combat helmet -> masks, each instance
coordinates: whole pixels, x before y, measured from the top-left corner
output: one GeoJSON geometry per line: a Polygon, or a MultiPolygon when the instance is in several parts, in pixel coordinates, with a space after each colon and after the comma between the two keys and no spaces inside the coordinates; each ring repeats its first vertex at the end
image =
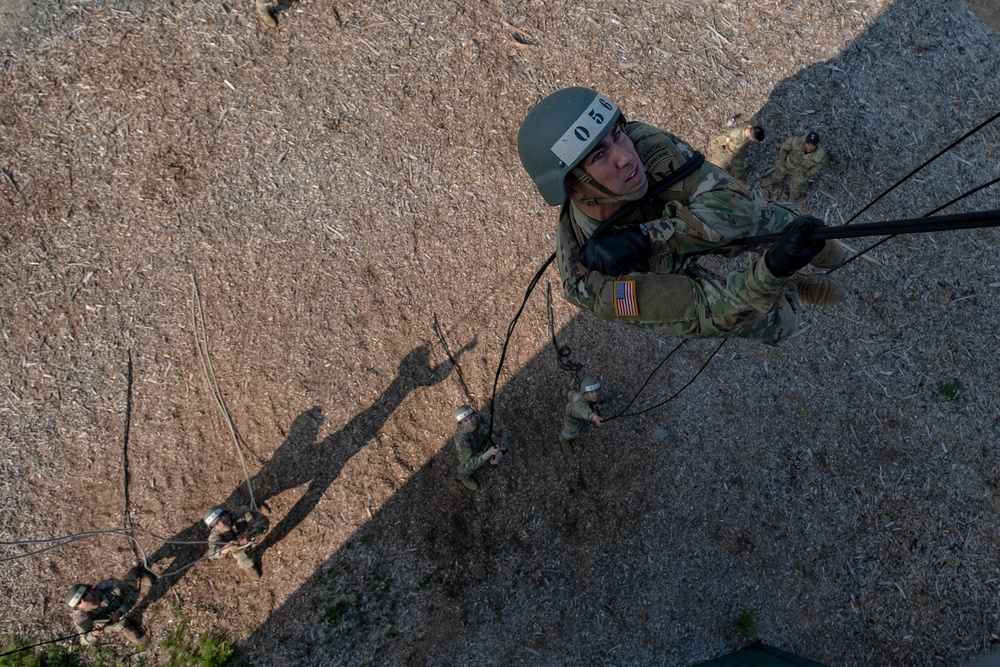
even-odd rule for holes
{"type": "Polygon", "coordinates": [[[72,609],[75,609],[90,587],[86,585],[77,583],[68,589],[65,599],[66,604],[72,609]]]}
{"type": "Polygon", "coordinates": [[[211,529],[214,524],[223,513],[225,513],[225,509],[220,506],[215,506],[206,511],[203,517],[204,523],[211,529]]]}
{"type": "Polygon", "coordinates": [[[476,412],[474,409],[467,405],[462,405],[455,409],[454,414],[455,419],[458,424],[476,412]]]}
{"type": "Polygon", "coordinates": [[[580,387],[580,391],[584,393],[588,393],[592,391],[596,391],[600,390],[601,386],[598,380],[591,378],[587,378],[582,381],[580,387]]]}
{"type": "Polygon", "coordinates": [[[616,195],[599,183],[591,179],[578,165],[596,147],[611,128],[624,118],[618,106],[604,96],[589,88],[569,87],[550,94],[529,111],[519,129],[517,140],[518,153],[523,166],[548,205],[562,205],[569,197],[564,183],[568,175],[572,174],[584,182],[588,182],[607,195],[608,199],[594,200],[599,203],[640,199],[646,192],[645,186],[638,192],[625,195],[616,195]]]}

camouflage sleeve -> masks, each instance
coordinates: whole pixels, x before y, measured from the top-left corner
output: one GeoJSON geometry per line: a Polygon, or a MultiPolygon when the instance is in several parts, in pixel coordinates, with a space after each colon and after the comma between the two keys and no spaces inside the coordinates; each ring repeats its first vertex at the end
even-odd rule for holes
{"type": "Polygon", "coordinates": [[[138,592],[136,588],[123,581],[116,580],[114,591],[118,601],[118,606],[116,610],[123,616],[131,610],[138,598],[138,592]]]}
{"type": "Polygon", "coordinates": [[[599,394],[598,397],[597,411],[600,415],[603,418],[616,411],[620,403],[620,397],[602,389],[599,394]]]}
{"type": "Polygon", "coordinates": [[[822,148],[817,148],[815,153],[813,159],[809,160],[808,162],[806,175],[809,175],[816,171],[825,160],[827,155],[826,151],[822,148]]]}
{"type": "Polygon", "coordinates": [[[221,534],[214,530],[210,534],[208,540],[209,544],[208,551],[208,558],[214,560],[223,558],[222,549],[229,543],[222,538],[221,534]]]}
{"type": "Polygon", "coordinates": [[[784,162],[792,148],[795,138],[796,137],[789,137],[782,145],[779,151],[779,155],[778,162],[784,162]]]}
{"type": "Polygon", "coordinates": [[[459,427],[455,435],[454,440],[458,453],[459,463],[459,467],[463,470],[471,472],[476,470],[486,463],[480,456],[474,454],[469,439],[469,434],[459,427]]]}
{"type": "Polygon", "coordinates": [[[578,240],[572,226],[569,213],[564,209],[560,216],[557,234],[557,246],[556,250],[558,271],[562,280],[564,294],[569,301],[582,308],[593,312],[602,286],[607,277],[584,266],[580,260],[582,245],[578,240]]]}
{"type": "Polygon", "coordinates": [[[269,520],[261,513],[257,511],[250,511],[249,513],[250,517],[248,521],[249,525],[249,530],[255,535],[263,535],[269,530],[269,520]]]}
{"type": "MultiPolygon", "coordinates": [[[[787,279],[773,277],[760,260],[745,271],[730,275],[725,282],[705,276],[694,277],[672,272],[655,273],[636,272],[616,277],[589,270],[579,262],[579,245],[570,230],[568,219],[561,219],[557,260],[566,298],[578,306],[604,319],[619,319],[615,309],[614,284],[616,279],[636,281],[636,299],[639,313],[637,318],[620,318],[624,322],[688,337],[702,337],[716,335],[733,329],[751,317],[768,312],[783,292],[787,279]]],[[[658,245],[664,256],[663,265],[675,260],[679,271],[680,261],[671,259],[676,248],[671,246],[669,227],[660,226],[660,237],[654,239],[654,252],[658,245]]],[[[714,232],[706,238],[690,235],[686,237],[692,245],[703,245],[706,249],[719,244],[718,234],[714,232]]]]}
{"type": "Polygon", "coordinates": [[[725,148],[729,145],[730,141],[729,133],[714,136],[709,142],[709,148],[710,154],[716,154],[725,150],[725,148]]]}
{"type": "Polygon", "coordinates": [[[86,645],[90,645],[97,639],[89,633],[94,629],[94,624],[89,615],[85,612],[77,610],[73,612],[72,619],[73,623],[77,631],[81,633],[87,633],[80,636],[80,643],[86,645]]]}
{"type": "Polygon", "coordinates": [[[497,436],[501,444],[501,448],[506,449],[509,447],[510,439],[510,432],[505,428],[498,423],[494,428],[494,432],[497,436]]]}
{"type": "Polygon", "coordinates": [[[240,527],[237,531],[239,536],[255,536],[264,534],[269,529],[269,520],[259,512],[248,507],[243,507],[236,514],[239,518],[237,521],[240,527]]]}
{"type": "Polygon", "coordinates": [[[591,408],[588,401],[581,396],[577,396],[571,403],[570,414],[575,418],[584,421],[590,421],[596,413],[591,408]]]}

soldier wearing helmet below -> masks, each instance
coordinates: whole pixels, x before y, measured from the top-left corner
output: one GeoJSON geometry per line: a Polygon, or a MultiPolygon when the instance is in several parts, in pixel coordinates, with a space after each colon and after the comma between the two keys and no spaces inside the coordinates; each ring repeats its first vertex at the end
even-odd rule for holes
{"type": "Polygon", "coordinates": [[[578,437],[581,431],[591,423],[597,426],[602,426],[602,413],[607,397],[598,380],[589,378],[583,380],[578,391],[564,391],[564,396],[569,399],[565,409],[565,416],[562,430],[559,439],[563,454],[573,454],[572,441],[578,437]]]}
{"type": "Polygon", "coordinates": [[[80,644],[91,645],[106,631],[119,633],[133,643],[138,643],[143,635],[142,631],[126,616],[135,604],[138,597],[140,579],[148,588],[152,586],[158,577],[140,564],[132,568],[120,579],[107,579],[94,586],[83,584],[75,584],[67,592],[65,602],[73,610],[72,617],[73,623],[80,635],[80,644]]]}
{"type": "Polygon", "coordinates": [[[242,508],[233,514],[219,506],[209,509],[202,519],[211,531],[209,538],[209,559],[219,559],[231,555],[243,571],[256,581],[261,579],[262,574],[260,565],[255,562],[254,539],[268,531],[270,521],[259,512],[248,508],[242,508]]]}
{"type": "Polygon", "coordinates": [[[491,418],[488,414],[479,414],[468,405],[461,405],[454,412],[454,417],[457,424],[454,441],[458,454],[458,480],[471,491],[475,491],[480,487],[473,475],[477,470],[488,462],[493,466],[497,465],[509,449],[509,433],[498,425],[493,430],[493,436],[500,439],[501,445],[497,447],[489,437],[491,418]]]}
{"type": "Polygon", "coordinates": [[[789,137],[781,146],[774,171],[760,182],[763,187],[770,187],[781,183],[790,176],[789,189],[789,200],[794,201],[798,198],[807,179],[816,171],[826,158],[826,151],[819,146],[820,140],[819,134],[813,130],[805,135],[789,137]]]}
{"type": "Polygon", "coordinates": [[[673,134],[642,123],[626,121],[613,101],[587,88],[566,88],[547,96],[527,114],[518,134],[518,150],[522,164],[549,205],[561,205],[556,248],[558,267],[567,299],[605,319],[616,320],[685,337],[737,336],[775,343],[797,331],[802,301],[831,306],[843,300],[843,287],[823,275],[797,273],[809,263],[824,269],[841,265],[847,253],[837,241],[812,241],[811,232],[824,224],[817,219],[800,217],[790,208],[760,199],[673,134]],[[720,248],[728,242],[742,237],[783,231],[783,237],[747,268],[724,277],[697,264],[697,256],[706,252],[734,256],[749,249],[720,248]]]}

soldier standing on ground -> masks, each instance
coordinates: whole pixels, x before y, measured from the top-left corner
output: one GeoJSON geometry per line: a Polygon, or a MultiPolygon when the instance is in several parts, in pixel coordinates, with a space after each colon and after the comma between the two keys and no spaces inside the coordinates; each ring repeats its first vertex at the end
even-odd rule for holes
{"type": "Polygon", "coordinates": [[[727,171],[734,177],[743,180],[745,172],[744,163],[750,144],[762,141],[765,137],[765,132],[762,126],[751,124],[746,124],[735,127],[726,132],[715,137],[710,140],[708,153],[706,159],[711,163],[727,171]]]}
{"type": "Polygon", "coordinates": [[[825,149],[819,146],[820,138],[817,132],[811,131],[804,136],[790,137],[781,146],[775,169],[769,176],[762,179],[761,186],[768,187],[780,184],[786,177],[790,177],[789,188],[789,201],[797,200],[807,179],[816,171],[825,159],[827,155],[825,149]]]}
{"type": "Polygon", "coordinates": [[[254,580],[260,580],[262,575],[260,564],[255,561],[254,539],[268,531],[270,521],[259,512],[248,508],[242,508],[232,515],[222,507],[217,506],[208,510],[202,519],[211,531],[209,538],[210,548],[209,559],[220,559],[228,555],[232,556],[240,568],[254,580]]]}
{"type": "Polygon", "coordinates": [[[144,634],[127,615],[134,606],[138,597],[138,584],[140,580],[149,588],[156,582],[156,576],[140,564],[132,568],[120,579],[107,579],[94,586],[83,584],[75,584],[67,592],[66,603],[73,610],[72,619],[75,627],[80,634],[80,644],[91,645],[106,631],[119,633],[133,643],[138,643],[144,634]]]}
{"type": "Polygon", "coordinates": [[[581,383],[579,391],[565,391],[564,396],[569,399],[565,409],[565,416],[562,430],[559,439],[563,454],[573,454],[572,441],[577,438],[582,430],[592,423],[597,426],[602,426],[601,412],[607,399],[606,393],[602,391],[600,383],[595,379],[588,378],[581,383]]]}
{"type": "Polygon", "coordinates": [[[500,447],[495,446],[488,437],[491,421],[490,415],[478,413],[466,404],[455,409],[454,415],[457,425],[454,440],[458,454],[458,479],[469,490],[476,491],[479,485],[473,475],[477,470],[488,462],[495,467],[508,451],[509,433],[497,425],[493,432],[501,440],[500,447]]]}

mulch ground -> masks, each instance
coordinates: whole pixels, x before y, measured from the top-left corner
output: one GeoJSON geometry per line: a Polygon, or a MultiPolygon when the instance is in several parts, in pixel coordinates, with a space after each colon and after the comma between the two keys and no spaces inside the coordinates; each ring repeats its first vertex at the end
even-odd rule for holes
{"type": "MultiPolygon", "coordinates": [[[[497,418],[513,432],[513,452],[473,495],[455,482],[452,409],[463,401],[487,407],[507,328],[531,276],[553,249],[555,212],[543,205],[520,166],[513,141],[522,117],[541,97],[564,85],[589,85],[616,99],[629,117],[664,127],[702,148],[733,114],[759,112],[769,136],[749,157],[749,181],[760,181],[785,137],[815,128],[832,157],[799,207],[836,225],[996,109],[1000,39],[990,7],[922,0],[574,3],[423,3],[296,2],[278,15],[278,30],[261,27],[250,3],[75,4],[57,19],[30,23],[0,56],[0,416],[0,539],[17,542],[134,525],[175,542],[204,540],[199,517],[212,504],[254,500],[268,504],[273,531],[263,544],[264,580],[254,585],[230,563],[199,563],[154,587],[139,608],[150,639],[142,660],[163,661],[158,645],[183,621],[193,633],[228,634],[253,665],[692,665],[758,639],[828,665],[955,665],[1000,643],[997,378],[993,362],[999,289],[995,231],[897,237],[838,272],[849,296],[838,308],[808,310],[803,333],[775,348],[736,339],[727,343],[693,384],[665,406],[588,432],[572,458],[558,451],[561,392],[573,379],[558,368],[551,344],[549,300],[557,341],[608,387],[630,397],[679,340],[597,320],[565,303],[553,268],[543,277],[514,333],[496,398],[497,418]],[[246,477],[197,348],[205,341],[219,389],[246,456],[246,477]]],[[[0,564],[0,586],[8,605],[0,630],[41,641],[71,631],[63,596],[69,584],[122,575],[137,557],[127,539],[105,535],[0,564]]],[[[1000,130],[989,126],[883,199],[862,221],[918,216],[996,176],[1000,130]]],[[[692,341],[667,363],[636,402],[644,408],[669,398],[711,357],[716,341],[692,341]]],[[[143,533],[138,539],[156,572],[176,571],[200,558],[200,545],[170,545],[143,533]]],[[[998,209],[994,187],[964,200],[948,212],[998,209]]]]}

